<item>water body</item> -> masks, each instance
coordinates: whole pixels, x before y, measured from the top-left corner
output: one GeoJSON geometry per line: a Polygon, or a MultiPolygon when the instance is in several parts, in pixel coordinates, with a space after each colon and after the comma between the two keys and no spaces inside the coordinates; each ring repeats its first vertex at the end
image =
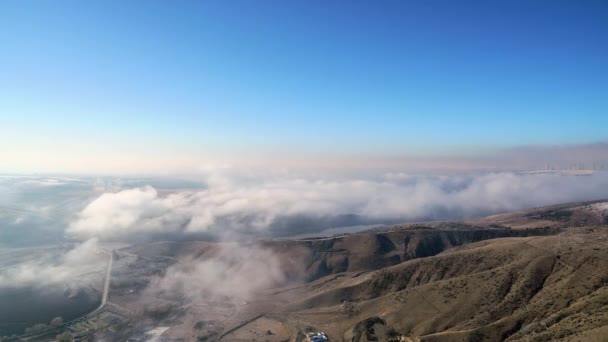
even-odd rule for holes
{"type": "Polygon", "coordinates": [[[341,227],[334,227],[323,230],[319,232],[300,234],[290,236],[286,239],[303,239],[318,238],[331,237],[339,235],[348,234],[353,234],[384,226],[385,225],[379,224],[373,225],[361,225],[341,227]]]}
{"type": "Polygon", "coordinates": [[[92,311],[100,304],[100,295],[98,291],[90,289],[85,291],[81,290],[75,295],[69,296],[66,290],[60,287],[46,288],[30,288],[8,288],[0,289],[0,336],[9,336],[15,334],[19,335],[24,333],[25,329],[39,323],[49,324],[52,319],[59,316],[62,317],[64,322],[75,319],[92,311]]]}

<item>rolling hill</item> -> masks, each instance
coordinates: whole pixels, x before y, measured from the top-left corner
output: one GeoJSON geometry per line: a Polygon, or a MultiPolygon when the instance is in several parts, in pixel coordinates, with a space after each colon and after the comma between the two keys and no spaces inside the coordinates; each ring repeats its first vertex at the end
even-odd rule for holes
{"type": "MultiPolygon", "coordinates": [[[[222,300],[164,298],[162,315],[147,315],[141,296],[147,292],[127,291],[128,284],[109,293],[112,300],[136,312],[134,325],[171,327],[162,335],[170,339],[213,341],[303,341],[308,331],[323,331],[334,341],[603,341],[608,337],[608,228],[605,224],[608,211],[605,201],[552,206],[498,215],[465,222],[432,222],[388,226],[361,233],[314,239],[281,239],[240,243],[240,245],[268,251],[280,261],[279,265],[285,277],[266,288],[256,290],[255,295],[244,302],[227,297],[222,300]]],[[[174,265],[216,260],[229,243],[191,241],[187,242],[161,242],[132,246],[121,251],[140,260],[136,268],[143,275],[139,277],[136,272],[124,272],[141,288],[164,274],[164,266],[152,272],[141,272],[147,259],[174,265]]],[[[113,281],[118,284],[121,278],[116,276],[113,281]]]]}

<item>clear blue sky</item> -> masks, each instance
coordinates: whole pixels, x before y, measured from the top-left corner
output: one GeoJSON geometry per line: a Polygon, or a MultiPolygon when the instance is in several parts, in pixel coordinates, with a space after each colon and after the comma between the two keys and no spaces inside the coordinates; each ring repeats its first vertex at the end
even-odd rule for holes
{"type": "Polygon", "coordinates": [[[541,144],[573,144],[608,140],[608,1],[181,1],[4,1],[0,2],[0,140],[3,150],[65,152],[74,144],[106,151],[153,149],[160,153],[192,156],[212,151],[242,153],[269,151],[359,153],[442,152],[454,150],[541,144]]]}

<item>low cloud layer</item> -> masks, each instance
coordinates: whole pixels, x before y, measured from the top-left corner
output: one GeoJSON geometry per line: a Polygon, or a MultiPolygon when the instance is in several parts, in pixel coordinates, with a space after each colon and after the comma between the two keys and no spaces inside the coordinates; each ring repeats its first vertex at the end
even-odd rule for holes
{"type": "Polygon", "coordinates": [[[186,298],[190,301],[227,300],[237,303],[251,299],[256,292],[279,284],[285,280],[279,258],[271,251],[255,245],[244,245],[237,243],[220,243],[211,256],[207,256],[203,259],[193,259],[182,261],[168,268],[164,276],[151,284],[147,289],[144,297],[155,298],[181,299],[186,298]]]}
{"type": "Polygon", "coordinates": [[[556,173],[545,174],[491,173],[468,176],[412,176],[400,173],[389,173],[378,177],[336,179],[318,178],[277,177],[243,181],[239,178],[209,178],[207,189],[162,193],[149,186],[102,194],[78,214],[67,230],[70,236],[85,239],[91,237],[106,239],[119,238],[132,234],[213,232],[217,233],[268,232],[280,225],[304,220],[310,229],[315,229],[316,220],[326,222],[332,218],[353,215],[368,223],[379,222],[438,219],[459,219],[538,206],[575,201],[608,198],[608,174],[600,173],[584,176],[567,176],[556,173]]]}
{"type": "Polygon", "coordinates": [[[107,263],[107,258],[100,254],[97,245],[97,239],[91,239],[78,245],[65,254],[59,255],[45,254],[38,258],[8,267],[0,271],[0,288],[7,287],[43,287],[68,284],[79,281],[79,277],[83,275],[102,270],[107,263]],[[56,260],[52,260],[55,256],[56,260]]]}

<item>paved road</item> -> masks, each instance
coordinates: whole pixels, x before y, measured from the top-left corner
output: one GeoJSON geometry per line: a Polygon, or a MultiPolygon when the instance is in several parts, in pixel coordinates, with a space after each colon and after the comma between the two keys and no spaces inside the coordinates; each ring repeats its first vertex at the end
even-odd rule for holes
{"type": "Polygon", "coordinates": [[[111,250],[108,251],[107,249],[100,248],[101,251],[105,253],[109,254],[110,258],[107,268],[106,273],[102,295],[101,302],[98,308],[89,314],[90,315],[98,311],[103,308],[107,301],[108,295],[111,276],[111,272],[113,264],[113,251],[111,250]]]}

